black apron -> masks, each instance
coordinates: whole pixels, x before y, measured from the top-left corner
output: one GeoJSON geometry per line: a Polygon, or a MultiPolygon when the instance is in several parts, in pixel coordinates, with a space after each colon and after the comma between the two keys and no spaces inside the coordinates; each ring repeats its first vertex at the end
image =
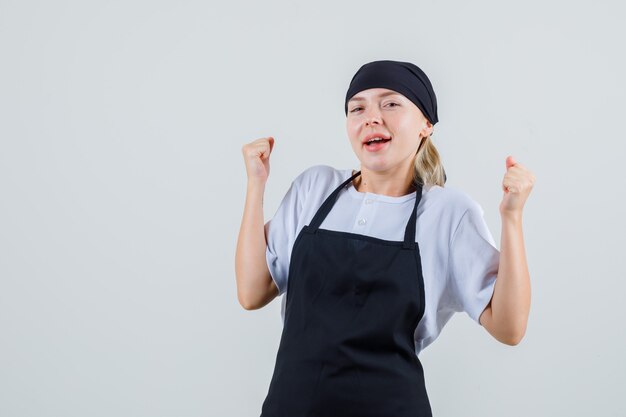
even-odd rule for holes
{"type": "Polygon", "coordinates": [[[415,241],[416,212],[422,193],[421,185],[417,185],[415,205],[406,226],[403,243],[353,233],[319,229],[343,188],[359,175],[360,170],[334,190],[321,206],[309,225],[305,225],[295,240],[290,261],[284,323],[273,375],[260,417],[432,417],[431,409],[426,390],[422,365],[415,352],[414,332],[424,313],[424,291],[419,246],[415,241]]]}

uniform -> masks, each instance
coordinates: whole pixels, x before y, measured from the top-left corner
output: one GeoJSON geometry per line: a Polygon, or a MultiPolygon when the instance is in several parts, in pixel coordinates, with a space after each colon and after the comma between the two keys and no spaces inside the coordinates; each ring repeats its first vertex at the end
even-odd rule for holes
{"type": "Polygon", "coordinates": [[[374,416],[431,415],[418,354],[438,336],[443,326],[455,312],[465,311],[476,322],[491,297],[498,269],[499,253],[483,219],[481,207],[465,194],[450,187],[426,186],[408,195],[397,197],[357,192],[351,182],[359,173],[318,164],[306,170],[295,179],[273,218],[265,225],[268,244],[266,256],[271,275],[283,297],[281,311],[284,326],[273,379],[263,409],[263,417],[286,415],[370,415],[374,416]]]}

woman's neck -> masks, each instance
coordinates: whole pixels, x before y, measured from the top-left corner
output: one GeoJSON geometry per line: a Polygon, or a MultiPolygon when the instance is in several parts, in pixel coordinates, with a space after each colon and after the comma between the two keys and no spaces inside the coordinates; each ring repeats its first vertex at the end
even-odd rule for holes
{"type": "MultiPolygon", "coordinates": [[[[360,175],[353,180],[353,185],[357,191],[389,196],[398,197],[412,193],[416,190],[414,183],[413,175],[410,171],[403,178],[399,178],[398,175],[383,174],[379,174],[375,172],[362,169],[360,175]]],[[[353,174],[357,172],[353,169],[353,174]]]]}

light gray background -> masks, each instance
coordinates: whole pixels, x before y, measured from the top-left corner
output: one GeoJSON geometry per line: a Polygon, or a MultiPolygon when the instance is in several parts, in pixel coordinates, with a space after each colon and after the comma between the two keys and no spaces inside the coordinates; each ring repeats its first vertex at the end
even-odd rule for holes
{"type": "Polygon", "coordinates": [[[532,307],[526,336],[516,348],[500,344],[465,314],[455,315],[439,338],[421,354],[434,416],[624,416],[625,335],[624,322],[625,237],[622,121],[625,108],[624,8],[618,1],[554,2],[447,1],[239,2],[217,5],[207,1],[32,2],[0,0],[0,416],[258,416],[268,388],[281,332],[280,298],[258,311],[244,311],[236,297],[234,257],[246,190],[242,145],[271,134],[276,140],[265,198],[265,219],[270,219],[295,176],[314,164],[359,168],[346,136],[343,102],[348,83],[360,64],[378,59],[408,60],[420,65],[430,77],[438,96],[440,121],[433,137],[452,185],[461,188],[480,203],[499,248],[500,237],[499,203],[506,156],[510,154],[536,174],[537,181],[524,210],[524,232],[532,282],[532,307]]]}

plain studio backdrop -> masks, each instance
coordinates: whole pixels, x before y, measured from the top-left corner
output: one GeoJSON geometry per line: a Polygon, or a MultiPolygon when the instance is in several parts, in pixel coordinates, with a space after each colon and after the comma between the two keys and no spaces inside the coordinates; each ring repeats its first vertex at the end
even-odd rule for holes
{"type": "Polygon", "coordinates": [[[434,416],[624,416],[625,286],[624,151],[622,123],[625,106],[624,7],[621,2],[380,1],[304,2],[113,1],[109,2],[0,0],[0,416],[258,416],[270,382],[281,334],[280,297],[261,310],[246,311],[237,302],[234,257],[244,203],[247,179],[241,149],[244,144],[271,134],[276,139],[264,201],[265,220],[270,220],[294,177],[312,165],[325,164],[344,169],[360,167],[347,139],[343,101],[351,77],[362,64],[377,59],[411,60],[428,73],[438,97],[440,120],[432,137],[442,156],[450,185],[462,189],[479,203],[499,249],[500,245],[500,205],[506,156],[512,155],[536,175],[537,181],[524,209],[524,234],[532,284],[532,303],[527,333],[518,347],[500,344],[464,313],[454,315],[439,338],[420,354],[434,416]]]}

